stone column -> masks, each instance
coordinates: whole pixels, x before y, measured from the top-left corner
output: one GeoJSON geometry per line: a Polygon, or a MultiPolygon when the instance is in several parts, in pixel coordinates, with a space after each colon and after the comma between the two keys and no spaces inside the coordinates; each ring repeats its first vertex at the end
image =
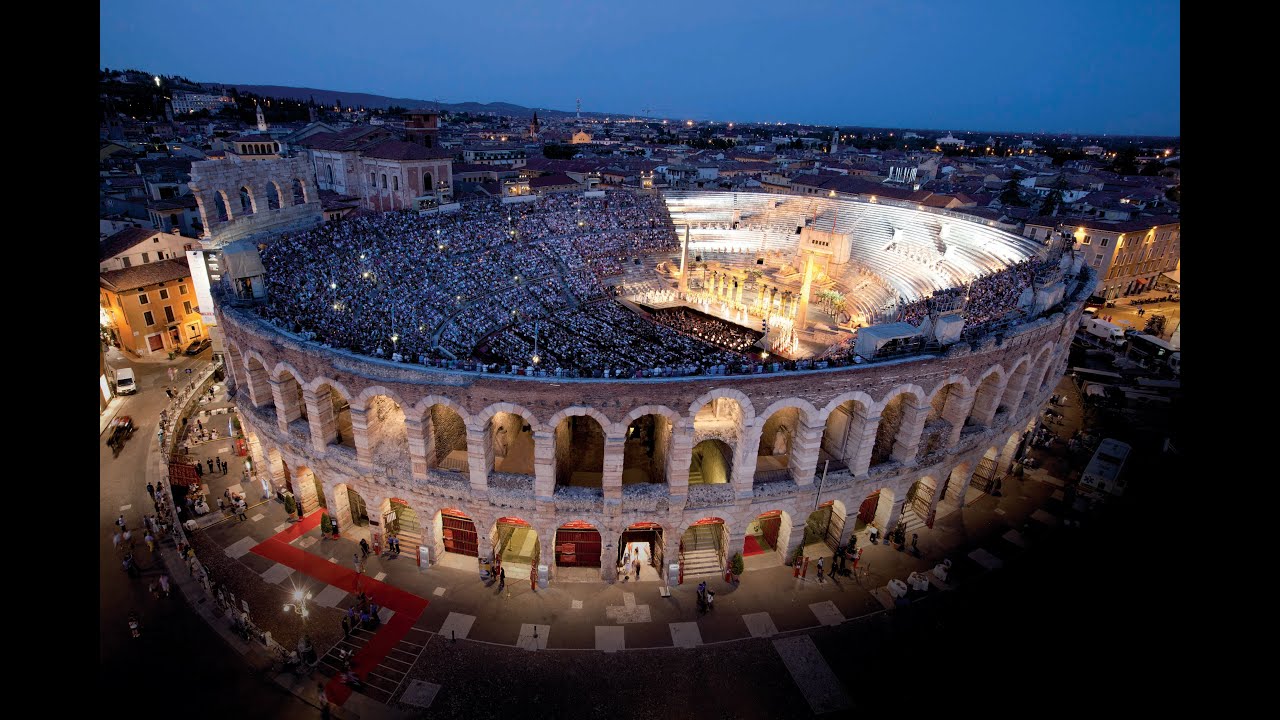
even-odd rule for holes
{"type": "Polygon", "coordinates": [[[1030,376],[1029,363],[1024,370],[1013,375],[1006,384],[1001,402],[1008,410],[1011,417],[1017,414],[1021,404],[1021,400],[1030,376]]]}
{"type": "Polygon", "coordinates": [[[746,525],[745,523],[738,527],[729,528],[727,524],[728,533],[727,546],[725,547],[723,572],[728,570],[731,567],[732,559],[735,553],[741,553],[743,549],[745,540],[745,531],[746,525]]]}
{"type": "Polygon", "coordinates": [[[428,442],[426,436],[427,427],[429,423],[417,418],[413,418],[406,416],[405,421],[409,453],[410,454],[412,478],[417,481],[425,482],[427,478],[428,458],[427,450],[428,442]]]}
{"type": "Polygon", "coordinates": [[[476,493],[487,494],[487,482],[488,474],[492,471],[494,463],[493,449],[489,438],[491,423],[486,423],[486,427],[479,429],[467,426],[467,443],[468,465],[471,489],[476,493]]]}
{"type": "Polygon", "coordinates": [[[892,454],[892,459],[897,460],[905,466],[915,465],[917,461],[917,454],[925,421],[931,408],[928,400],[922,400],[920,405],[908,404],[904,401],[902,408],[902,418],[898,433],[895,439],[892,454]]]}
{"type": "Polygon", "coordinates": [[[287,435],[290,423],[302,417],[302,410],[298,395],[296,381],[291,377],[287,377],[280,380],[268,380],[276,410],[276,417],[278,426],[281,432],[287,435]]]}
{"type": "Polygon", "coordinates": [[[540,501],[551,502],[553,498],[556,480],[555,476],[554,433],[539,431],[535,431],[533,435],[534,451],[535,498],[540,501]]]}
{"type": "Polygon", "coordinates": [[[604,582],[612,584],[617,581],[617,559],[616,555],[618,539],[621,535],[621,531],[615,528],[600,528],[601,538],[600,577],[604,582]],[[612,548],[606,548],[610,543],[614,544],[612,548]]]}
{"type": "Polygon", "coordinates": [[[368,411],[351,406],[349,411],[351,420],[357,459],[364,466],[372,466],[372,448],[368,425],[368,411]]]}
{"type": "Polygon", "coordinates": [[[313,448],[317,453],[321,454],[325,452],[327,445],[335,441],[337,436],[337,423],[333,408],[330,387],[326,385],[317,390],[304,389],[303,393],[304,401],[307,406],[307,414],[313,448]]]}
{"type": "Polygon", "coordinates": [[[666,475],[669,488],[669,492],[672,497],[671,507],[683,506],[688,490],[689,472],[692,453],[693,431],[691,427],[682,427],[673,425],[668,448],[666,475]]]}
{"type": "Polygon", "coordinates": [[[282,490],[287,489],[286,480],[286,473],[281,453],[277,452],[274,456],[268,455],[268,470],[273,488],[277,490],[282,490]]]}
{"type": "Polygon", "coordinates": [[[622,496],[625,437],[607,436],[605,440],[602,483],[605,502],[621,502],[622,496]]]}
{"type": "Polygon", "coordinates": [[[907,500],[907,492],[900,493],[901,497],[895,500],[889,515],[888,528],[895,528],[902,517],[907,500]]]}
{"type": "Polygon", "coordinates": [[[808,425],[802,415],[797,424],[796,431],[791,439],[789,462],[789,468],[793,480],[800,486],[812,485],[815,481],[815,475],[821,471],[818,461],[822,435],[824,427],[820,426],[816,427],[808,425]]]}
{"type": "Polygon", "coordinates": [[[246,372],[248,381],[247,385],[251,402],[255,408],[262,408],[272,400],[272,392],[268,376],[265,368],[256,371],[250,370],[246,372]]]}
{"type": "Polygon", "coordinates": [[[320,502],[317,494],[315,480],[310,471],[299,470],[294,473],[293,485],[295,490],[295,500],[300,503],[305,514],[309,514],[320,507],[320,502]]]}
{"type": "Polygon", "coordinates": [[[1009,379],[1006,375],[1001,383],[986,383],[979,386],[972,409],[972,415],[976,423],[985,427],[991,427],[995,415],[1009,379]]]}
{"type": "Polygon", "coordinates": [[[731,481],[737,498],[749,498],[753,496],[754,474],[757,467],[758,449],[762,428],[754,428],[744,433],[740,428],[739,439],[735,444],[731,481]]]}
{"type": "Polygon", "coordinates": [[[959,440],[960,435],[974,401],[974,390],[970,389],[966,391],[956,390],[951,391],[941,413],[941,417],[950,423],[950,429],[945,439],[943,447],[948,448],[954,447],[959,440]]]}
{"type": "Polygon", "coordinates": [[[246,439],[249,452],[249,456],[252,462],[253,475],[257,475],[268,472],[266,456],[262,449],[260,439],[256,433],[246,433],[246,439]]]}
{"type": "Polygon", "coordinates": [[[872,413],[862,405],[855,405],[848,428],[845,443],[848,467],[855,477],[866,477],[868,472],[876,438],[877,429],[882,416],[872,413]]]}

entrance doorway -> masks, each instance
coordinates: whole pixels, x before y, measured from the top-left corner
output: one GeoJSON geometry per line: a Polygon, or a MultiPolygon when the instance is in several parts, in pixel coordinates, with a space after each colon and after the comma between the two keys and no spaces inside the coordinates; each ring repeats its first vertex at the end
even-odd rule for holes
{"type": "Polygon", "coordinates": [[[577,567],[600,568],[602,542],[599,531],[588,523],[577,521],[567,523],[557,529],[555,541],[555,562],[558,567],[577,567]]]}
{"type": "Polygon", "coordinates": [[[498,519],[492,532],[493,545],[499,566],[505,567],[507,580],[528,579],[540,561],[540,551],[537,535],[526,521],[515,517],[503,517],[498,519]]]}
{"type": "Polygon", "coordinates": [[[744,557],[762,555],[778,550],[778,537],[782,522],[782,514],[780,510],[773,510],[760,515],[747,526],[742,553],[744,557]]]}
{"type": "Polygon", "coordinates": [[[839,545],[843,533],[846,515],[843,505],[833,500],[828,500],[811,513],[806,523],[806,530],[805,545],[820,544],[825,545],[827,549],[833,552],[839,545]]]}
{"type": "Polygon", "coordinates": [[[681,539],[681,562],[685,578],[721,574],[725,566],[725,538],[727,531],[723,520],[719,518],[704,518],[693,524],[684,534],[681,539]]]}
{"type": "Polygon", "coordinates": [[[641,560],[641,571],[638,579],[644,581],[661,580],[663,567],[664,549],[662,529],[657,523],[641,522],[630,525],[622,534],[619,543],[616,561],[622,575],[623,566],[629,561],[634,561],[638,556],[641,560]]]}
{"type": "Polygon", "coordinates": [[[182,349],[182,342],[179,328],[177,326],[169,327],[169,330],[171,345],[175,350],[182,349]]]}
{"type": "Polygon", "coordinates": [[[990,448],[979,462],[970,482],[970,488],[985,493],[991,493],[994,488],[996,476],[996,464],[997,452],[995,448],[990,448]]]}
{"type": "Polygon", "coordinates": [[[163,334],[157,333],[147,337],[148,348],[152,352],[161,351],[164,345],[163,340],[163,334]]]}
{"type": "Polygon", "coordinates": [[[397,498],[391,498],[383,503],[382,514],[384,526],[388,535],[395,535],[403,548],[408,548],[408,552],[416,552],[417,546],[421,545],[424,534],[416,513],[404,500],[397,498]]]}

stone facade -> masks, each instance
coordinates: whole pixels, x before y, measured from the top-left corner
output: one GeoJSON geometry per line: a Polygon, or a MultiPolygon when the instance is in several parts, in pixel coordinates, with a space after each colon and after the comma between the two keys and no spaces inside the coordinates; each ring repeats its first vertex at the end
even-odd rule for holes
{"type": "Polygon", "coordinates": [[[323,218],[312,165],[305,157],[266,160],[252,163],[235,163],[213,160],[192,163],[190,188],[196,199],[205,232],[204,239],[207,247],[218,248],[237,240],[265,238],[286,231],[302,230],[321,223],[323,218]]]}
{"type": "MultiPolygon", "coordinates": [[[[587,521],[612,543],[633,523],[652,522],[662,527],[667,560],[676,562],[683,533],[701,518],[721,518],[728,541],[726,557],[740,549],[747,524],[763,513],[780,509],[792,545],[803,536],[788,529],[804,524],[815,506],[833,500],[833,512],[846,516],[845,538],[862,503],[879,490],[874,523],[885,529],[900,520],[910,496],[927,512],[959,501],[984,455],[1007,467],[1017,443],[1061,377],[1083,305],[1077,301],[1065,311],[1012,329],[998,342],[984,342],[972,350],[836,369],[757,375],[632,380],[542,379],[433,369],[367,358],[302,341],[236,308],[220,308],[240,410],[251,439],[280,456],[295,482],[321,486],[331,512],[340,486],[358,491],[373,517],[392,496],[407,503],[417,515],[433,561],[443,551],[439,510],[453,507],[474,518],[483,556],[498,517],[519,516],[536,530],[542,561],[554,576],[555,530],[570,521],[587,521]],[[569,415],[590,415],[604,432],[603,478],[599,489],[557,485],[557,428],[569,415]],[[623,448],[631,422],[650,413],[666,420],[657,425],[664,483],[623,486],[623,448]],[[726,441],[731,451],[731,477],[725,485],[688,485],[691,457],[698,440],[710,437],[726,441]],[[532,440],[532,476],[495,471],[495,420],[532,440]],[[756,467],[762,442],[771,455],[779,426],[786,424],[787,478],[756,479],[756,467]],[[348,402],[355,449],[334,442],[334,407],[348,402]],[[466,466],[453,472],[441,468],[442,460],[465,447],[466,466]],[[302,415],[292,383],[300,387],[307,423],[296,421],[302,415]],[[830,461],[819,493],[823,448],[830,461]]],[[[614,557],[602,557],[601,577],[611,581],[614,557]]]]}

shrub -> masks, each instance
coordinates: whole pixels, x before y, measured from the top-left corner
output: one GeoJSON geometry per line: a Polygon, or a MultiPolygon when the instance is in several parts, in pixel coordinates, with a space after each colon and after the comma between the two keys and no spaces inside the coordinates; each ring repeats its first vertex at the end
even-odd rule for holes
{"type": "Polygon", "coordinates": [[[321,524],[321,529],[323,534],[330,534],[332,531],[332,526],[330,518],[327,513],[322,515],[321,524]]]}
{"type": "Polygon", "coordinates": [[[744,570],[744,561],[741,552],[736,552],[731,559],[731,571],[733,575],[740,576],[744,570]]]}
{"type": "Polygon", "coordinates": [[[295,513],[296,508],[296,504],[294,499],[292,495],[286,495],[284,503],[287,514],[291,515],[295,513]]]}

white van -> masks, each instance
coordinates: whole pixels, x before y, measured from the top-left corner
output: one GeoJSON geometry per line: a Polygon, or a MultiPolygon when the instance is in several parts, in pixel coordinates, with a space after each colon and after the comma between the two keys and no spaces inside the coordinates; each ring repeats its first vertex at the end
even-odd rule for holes
{"type": "Polygon", "coordinates": [[[134,372],[132,368],[119,368],[114,370],[115,382],[115,391],[116,395],[125,395],[137,393],[137,387],[134,372]]]}

